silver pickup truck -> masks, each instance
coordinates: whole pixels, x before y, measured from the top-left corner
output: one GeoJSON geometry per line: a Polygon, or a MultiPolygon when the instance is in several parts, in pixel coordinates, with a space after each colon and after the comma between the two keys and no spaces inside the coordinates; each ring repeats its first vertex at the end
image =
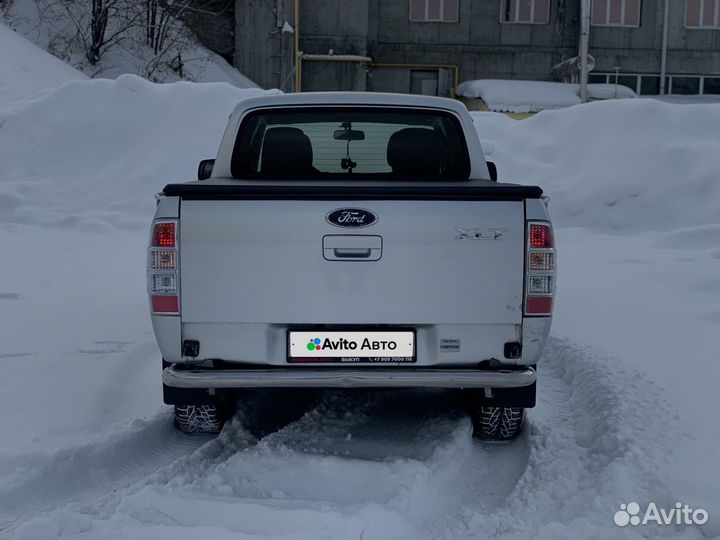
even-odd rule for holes
{"type": "Polygon", "coordinates": [[[541,188],[497,182],[494,164],[486,162],[471,116],[460,102],[444,98],[374,93],[306,93],[255,97],[242,101],[231,115],[215,160],[201,162],[197,181],[167,185],[157,198],[148,251],[148,285],[152,323],[163,359],[164,401],[175,406],[177,426],[188,432],[217,432],[245,389],[263,387],[312,388],[395,388],[428,387],[463,389],[477,438],[510,439],[521,431],[525,408],[535,406],[537,365],[550,328],[554,294],[556,257],[552,230],[541,188]]]}

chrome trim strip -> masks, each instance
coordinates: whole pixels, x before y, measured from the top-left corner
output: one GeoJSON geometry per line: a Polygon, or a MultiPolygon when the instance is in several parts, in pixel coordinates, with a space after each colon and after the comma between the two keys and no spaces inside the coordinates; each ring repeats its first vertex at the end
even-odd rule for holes
{"type": "Polygon", "coordinates": [[[352,369],[282,368],[268,369],[220,370],[177,369],[169,366],[162,372],[162,381],[167,386],[181,388],[234,388],[257,387],[376,388],[391,387],[481,388],[511,388],[529,386],[536,381],[535,369],[491,371],[464,369],[365,369],[352,369]]]}

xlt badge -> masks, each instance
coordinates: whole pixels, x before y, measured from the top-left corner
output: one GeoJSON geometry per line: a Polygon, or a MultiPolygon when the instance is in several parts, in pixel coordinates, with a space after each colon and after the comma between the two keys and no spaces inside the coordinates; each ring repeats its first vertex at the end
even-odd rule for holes
{"type": "Polygon", "coordinates": [[[502,240],[504,233],[509,231],[509,229],[503,228],[473,228],[467,229],[459,228],[455,228],[455,230],[458,234],[455,239],[458,240],[468,239],[473,240],[502,240]]]}

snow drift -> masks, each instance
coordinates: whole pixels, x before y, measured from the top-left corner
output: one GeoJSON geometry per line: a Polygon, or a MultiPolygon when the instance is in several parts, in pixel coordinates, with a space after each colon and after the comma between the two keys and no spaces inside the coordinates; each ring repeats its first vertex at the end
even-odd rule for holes
{"type": "Polygon", "coordinates": [[[681,227],[696,226],[720,222],[720,185],[718,181],[720,132],[720,105],[674,105],[652,100],[620,100],[592,103],[564,110],[543,112],[520,122],[501,114],[478,112],[472,114],[488,160],[496,162],[501,181],[541,185],[552,202],[552,215],[558,227],[578,226],[601,231],[623,233],[653,230],[666,231],[681,227]]]}
{"type": "Polygon", "coordinates": [[[169,182],[195,180],[198,161],[214,157],[228,117],[239,100],[264,92],[258,89],[238,89],[226,83],[192,83],[154,84],[133,75],[125,75],[115,81],[99,79],[70,83],[47,95],[10,109],[0,110],[0,162],[5,165],[0,173],[0,221],[61,227],[104,228],[108,226],[125,227],[145,227],[154,206],[152,195],[169,182]]]}

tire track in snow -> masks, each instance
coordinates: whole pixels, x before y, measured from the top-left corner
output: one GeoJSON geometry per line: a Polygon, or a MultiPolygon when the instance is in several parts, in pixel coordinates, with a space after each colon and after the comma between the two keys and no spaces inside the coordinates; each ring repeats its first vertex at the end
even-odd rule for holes
{"type": "MultiPolygon", "coordinates": [[[[117,520],[143,524],[135,535],[150,536],[154,527],[226,527],[233,534],[246,533],[258,521],[271,525],[273,535],[332,537],[444,536],[456,520],[457,498],[450,496],[462,485],[494,478],[496,483],[475,501],[491,508],[509,492],[527,464],[527,443],[495,446],[482,445],[471,439],[471,424],[462,411],[460,392],[437,391],[359,392],[325,391],[318,404],[297,420],[255,442],[242,423],[258,421],[243,408],[218,438],[132,486],[88,505],[79,505],[55,513],[55,522],[88,523],[90,537],[117,533],[117,520]]],[[[69,529],[64,533],[72,537],[82,533],[86,529],[69,529]]]]}
{"type": "Polygon", "coordinates": [[[281,414],[259,420],[257,412],[251,407],[247,410],[241,409],[219,436],[180,433],[175,427],[171,410],[166,408],[148,420],[135,420],[124,430],[86,445],[61,450],[49,458],[32,456],[17,465],[16,473],[11,477],[5,477],[0,488],[0,535],[5,536],[24,520],[40,513],[51,513],[60,508],[95,508],[100,514],[103,507],[119,502],[121,494],[131,493],[151,482],[159,484],[172,484],[183,478],[183,471],[191,470],[199,476],[217,461],[223,461],[247,447],[256,443],[258,439],[249,432],[239,419],[259,430],[273,430],[292,420],[281,414]]]}
{"type": "Polygon", "coordinates": [[[95,404],[88,409],[92,411],[86,431],[98,430],[89,442],[57,451],[51,454],[32,454],[10,458],[3,466],[4,471],[14,469],[13,473],[0,478],[0,533],[23,516],[54,508],[60,505],[101,495],[108,490],[129,485],[143,476],[194,450],[211,438],[186,436],[174,429],[171,416],[165,407],[148,418],[110,424],[113,418],[130,418],[133,411],[158,409],[154,402],[160,398],[142,401],[144,396],[157,389],[160,367],[156,344],[152,341],[133,342],[129,341],[106,340],[93,342],[95,346],[104,345],[105,349],[92,351],[95,364],[106,363],[110,368],[103,387],[97,389],[95,404]],[[141,402],[138,408],[138,390],[141,402]],[[120,353],[120,358],[111,357],[120,353]]]}
{"type": "MultiPolygon", "coordinates": [[[[278,423],[257,417],[253,403],[240,406],[239,413],[218,438],[204,444],[142,478],[88,504],[74,504],[45,515],[46,522],[83,524],[58,530],[57,536],[110,535],[152,536],[157,530],[185,535],[210,536],[257,534],[264,536],[347,537],[485,537],[617,536],[621,531],[613,525],[612,516],[620,502],[637,501],[671,505],[675,501],[662,480],[662,468],[669,459],[665,439],[675,433],[659,389],[611,358],[566,340],[552,338],[540,368],[539,406],[530,412],[526,429],[519,439],[505,445],[488,445],[472,440],[470,423],[461,410],[458,392],[430,391],[366,392],[327,391],[299,420],[278,423]],[[247,430],[248,425],[261,436],[259,440],[247,430]]],[[[634,533],[669,536],[688,534],[687,530],[648,527],[634,533]]],[[[273,398],[278,412],[295,407],[292,402],[273,398]]],[[[20,527],[26,533],[39,530],[20,527]]]]}
{"type": "Polygon", "coordinates": [[[463,536],[539,537],[580,536],[615,537],[627,532],[653,536],[687,535],[687,529],[645,527],[641,530],[627,531],[615,527],[612,518],[621,503],[654,501],[659,505],[672,506],[676,500],[663,481],[663,470],[672,457],[667,439],[672,439],[679,430],[664,402],[661,390],[638,373],[624,368],[620,362],[601,353],[564,339],[550,338],[539,368],[539,404],[531,413],[525,435],[530,442],[530,453],[526,470],[500,509],[492,513],[475,512],[466,522],[463,536]]]}
{"type": "Polygon", "coordinates": [[[86,445],[60,450],[50,457],[28,456],[16,464],[16,471],[12,476],[3,478],[3,485],[0,489],[0,533],[4,533],[7,527],[19,518],[73,502],[104,494],[110,489],[118,489],[196,449],[205,443],[209,437],[197,438],[185,435],[177,431],[172,424],[171,416],[165,411],[147,421],[136,420],[124,431],[86,445]]]}
{"type": "MultiPolygon", "coordinates": [[[[440,390],[406,390],[384,392],[347,394],[340,391],[329,395],[323,405],[307,414],[303,420],[275,433],[247,452],[274,465],[265,467],[266,472],[281,466],[287,472],[308,459],[319,469],[312,490],[298,489],[297,483],[284,487],[282,474],[260,477],[239,459],[223,465],[220,476],[253,479],[256,483],[281,484],[282,498],[311,500],[342,512],[342,506],[366,507],[379,502],[403,528],[401,536],[433,537],[442,536],[457,528],[459,495],[470,498],[473,507],[491,510],[501,504],[525,470],[529,451],[528,441],[522,437],[510,444],[488,444],[473,440],[471,422],[466,415],[461,392],[440,390]]],[[[382,537],[393,532],[363,528],[353,532],[382,537]]],[[[247,493],[243,496],[262,496],[262,492],[247,493]]]]}

